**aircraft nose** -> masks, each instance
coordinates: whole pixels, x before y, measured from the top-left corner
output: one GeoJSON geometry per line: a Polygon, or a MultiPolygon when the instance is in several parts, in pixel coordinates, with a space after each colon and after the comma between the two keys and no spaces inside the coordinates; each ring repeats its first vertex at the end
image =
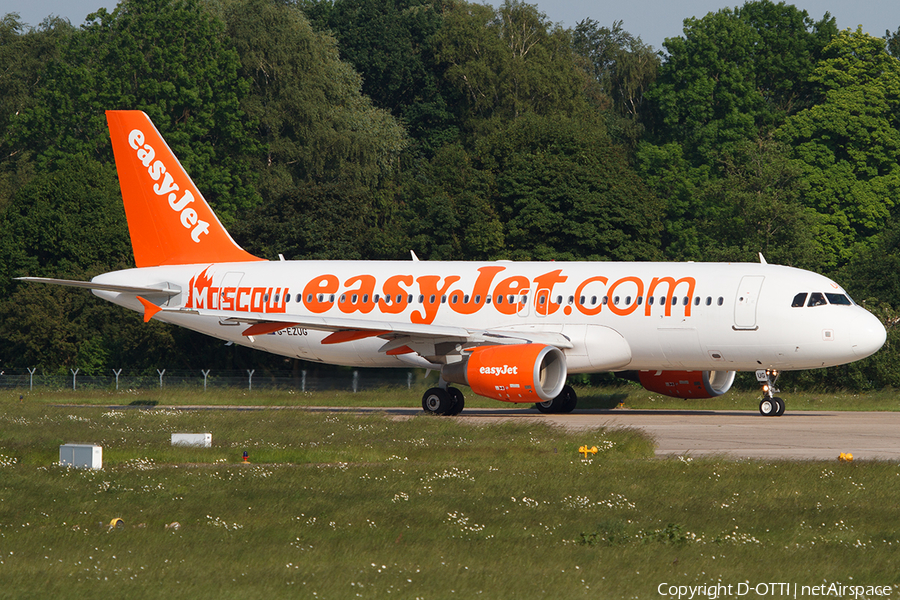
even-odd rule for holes
{"type": "Polygon", "coordinates": [[[850,337],[851,343],[851,348],[854,354],[860,359],[871,355],[878,351],[884,344],[886,340],[886,330],[878,318],[863,309],[861,313],[855,321],[850,337]]]}

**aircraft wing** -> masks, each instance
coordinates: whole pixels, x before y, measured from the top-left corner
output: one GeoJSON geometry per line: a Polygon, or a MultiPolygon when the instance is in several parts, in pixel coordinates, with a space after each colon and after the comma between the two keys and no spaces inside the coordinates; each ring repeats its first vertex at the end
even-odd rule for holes
{"type": "Polygon", "coordinates": [[[353,319],[345,317],[300,315],[296,314],[244,313],[237,315],[229,310],[161,308],[142,300],[150,316],[160,313],[193,314],[217,318],[223,323],[249,325],[242,335],[249,337],[268,334],[290,327],[296,327],[332,333],[323,340],[322,344],[333,344],[373,337],[379,337],[389,342],[382,348],[383,352],[400,354],[399,350],[407,346],[407,351],[419,352],[415,346],[423,343],[431,345],[439,341],[466,344],[503,345],[507,344],[540,343],[554,346],[562,349],[574,347],[571,340],[561,333],[531,331],[527,332],[469,328],[453,326],[408,323],[397,321],[353,319]]]}

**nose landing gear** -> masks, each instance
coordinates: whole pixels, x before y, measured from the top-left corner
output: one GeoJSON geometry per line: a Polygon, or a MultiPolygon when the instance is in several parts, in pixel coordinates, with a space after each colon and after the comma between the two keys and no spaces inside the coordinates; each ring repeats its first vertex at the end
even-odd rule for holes
{"type": "Polygon", "coordinates": [[[760,401],[759,408],[760,413],[764,416],[781,416],[785,411],[785,403],[783,399],[773,395],[780,392],[775,385],[778,376],[778,372],[774,370],[758,370],[756,373],[757,379],[762,385],[764,394],[764,398],[760,401]]]}

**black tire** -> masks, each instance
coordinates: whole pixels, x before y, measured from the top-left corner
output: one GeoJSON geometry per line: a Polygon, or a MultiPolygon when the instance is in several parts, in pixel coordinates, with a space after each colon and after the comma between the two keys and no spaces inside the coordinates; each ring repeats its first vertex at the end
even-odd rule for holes
{"type": "Polygon", "coordinates": [[[453,396],[446,390],[436,387],[428,389],[423,396],[422,402],[423,410],[427,413],[437,415],[448,415],[455,407],[455,402],[453,396]]]}
{"type": "Polygon", "coordinates": [[[760,402],[759,409],[761,415],[766,416],[774,416],[777,412],[778,408],[778,404],[774,398],[765,398],[760,402]]]}
{"type": "Polygon", "coordinates": [[[577,394],[571,386],[565,385],[560,395],[562,402],[559,413],[570,413],[577,407],[577,394]]]}
{"type": "Polygon", "coordinates": [[[449,416],[454,416],[459,415],[463,410],[465,405],[464,394],[457,388],[449,387],[447,390],[454,402],[453,409],[445,414],[449,416]]]}
{"type": "Polygon", "coordinates": [[[556,400],[552,399],[541,403],[537,403],[533,406],[540,412],[544,414],[554,414],[556,411],[556,400]]]}
{"type": "Polygon", "coordinates": [[[566,385],[558,396],[548,401],[534,404],[539,412],[546,414],[553,414],[570,413],[577,406],[577,395],[571,386],[566,385]]]}
{"type": "Polygon", "coordinates": [[[778,397],[774,397],[773,399],[777,404],[777,409],[774,416],[780,416],[784,414],[786,408],[784,400],[778,397]]]}

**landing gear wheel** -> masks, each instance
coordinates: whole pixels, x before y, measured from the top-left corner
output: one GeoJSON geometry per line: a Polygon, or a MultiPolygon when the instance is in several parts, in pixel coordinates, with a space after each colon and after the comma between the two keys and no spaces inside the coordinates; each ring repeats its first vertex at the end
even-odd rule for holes
{"type": "Polygon", "coordinates": [[[773,395],[779,392],[775,384],[778,377],[778,372],[774,370],[757,370],[756,373],[757,380],[762,384],[764,397],[760,403],[759,408],[760,413],[764,416],[780,416],[784,414],[785,410],[785,403],[783,399],[773,395]]]}
{"type": "Polygon", "coordinates": [[[784,400],[779,397],[775,397],[771,399],[777,403],[777,409],[774,416],[780,416],[784,414],[786,406],[784,400]]]}
{"type": "Polygon", "coordinates": [[[577,394],[571,386],[565,385],[559,397],[562,401],[559,412],[562,413],[571,413],[575,408],[577,404],[577,394]]]}
{"type": "Polygon", "coordinates": [[[463,411],[465,404],[463,392],[456,388],[450,387],[446,389],[454,402],[453,408],[445,414],[449,416],[454,416],[458,415],[463,411]]]}
{"type": "Polygon", "coordinates": [[[437,415],[445,415],[450,414],[455,407],[456,402],[451,394],[446,390],[437,387],[428,389],[423,396],[422,403],[423,409],[427,413],[437,415]]]}
{"type": "Polygon", "coordinates": [[[556,412],[555,407],[556,399],[552,399],[541,403],[537,403],[533,406],[538,409],[538,411],[544,414],[552,414],[556,412]]]}
{"type": "Polygon", "coordinates": [[[759,410],[762,416],[773,416],[777,413],[778,409],[778,405],[775,398],[764,398],[759,405],[759,410]]]}
{"type": "Polygon", "coordinates": [[[577,404],[577,395],[571,386],[566,385],[558,396],[550,400],[535,404],[535,406],[541,413],[548,414],[552,414],[569,413],[573,411],[577,404]]]}

